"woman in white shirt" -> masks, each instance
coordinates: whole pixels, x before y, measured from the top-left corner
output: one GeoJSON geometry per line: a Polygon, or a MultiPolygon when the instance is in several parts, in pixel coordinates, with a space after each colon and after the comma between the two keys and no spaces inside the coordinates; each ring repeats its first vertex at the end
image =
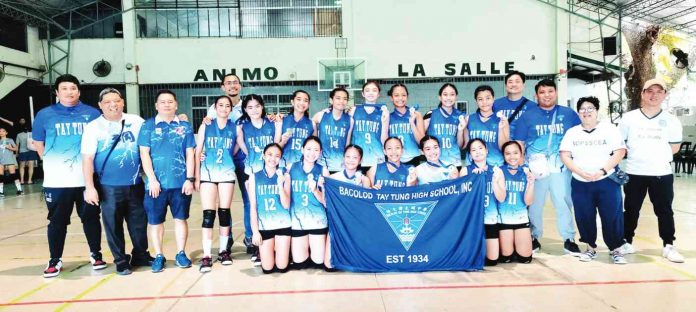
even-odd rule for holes
{"type": "Polygon", "coordinates": [[[623,243],[623,231],[624,225],[622,207],[621,185],[608,177],[614,173],[617,166],[626,153],[626,148],[619,131],[614,125],[608,122],[598,122],[599,100],[595,97],[582,97],[577,103],[577,110],[581,120],[581,124],[569,129],[561,142],[560,151],[561,159],[567,168],[572,172],[571,195],[574,207],[577,226],[581,236],[580,241],[587,243],[587,250],[579,256],[580,261],[588,262],[597,257],[595,240],[597,236],[596,215],[598,211],[601,220],[603,237],[615,264],[625,264],[626,260],[620,251],[620,247],[623,243]]]}

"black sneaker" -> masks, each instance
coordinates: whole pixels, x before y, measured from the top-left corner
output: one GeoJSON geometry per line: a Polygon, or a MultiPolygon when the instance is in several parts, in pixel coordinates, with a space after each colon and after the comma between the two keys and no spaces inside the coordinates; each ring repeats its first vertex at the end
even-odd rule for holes
{"type": "Polygon", "coordinates": [[[538,240],[537,238],[533,238],[532,241],[532,251],[533,253],[537,252],[541,249],[541,245],[538,240]]]}
{"type": "Polygon", "coordinates": [[[132,273],[131,268],[127,259],[126,261],[119,263],[116,264],[116,273],[119,275],[129,275],[132,273]]]}
{"type": "Polygon", "coordinates": [[[22,195],[23,193],[23,191],[22,190],[18,190],[16,194],[17,195],[22,195]]]}
{"type": "Polygon", "coordinates": [[[94,270],[101,270],[107,267],[107,265],[105,261],[103,261],[101,252],[93,252],[90,257],[90,261],[94,270]]]}
{"type": "Polygon", "coordinates": [[[257,247],[253,245],[251,237],[245,237],[243,241],[246,247],[246,253],[248,254],[252,254],[252,256],[255,252],[255,247],[257,247]]]}
{"type": "Polygon", "coordinates": [[[62,270],[63,265],[61,260],[56,258],[56,259],[51,258],[48,263],[47,266],[43,272],[43,277],[46,278],[50,278],[58,276],[62,270]]]}
{"type": "Polygon", "coordinates": [[[261,266],[261,261],[259,253],[258,248],[257,248],[253,256],[252,255],[252,260],[253,266],[261,266]]]}
{"type": "Polygon", "coordinates": [[[149,267],[151,266],[154,259],[149,253],[150,252],[146,252],[143,256],[145,257],[141,257],[129,259],[132,256],[128,255],[130,264],[132,267],[141,267],[145,266],[149,267]]]}
{"type": "Polygon", "coordinates": [[[581,253],[581,251],[577,244],[573,241],[569,239],[564,241],[564,250],[566,254],[569,254],[573,256],[579,257],[581,253]]]}
{"type": "Polygon", "coordinates": [[[209,257],[204,257],[202,260],[201,258],[199,272],[204,273],[210,272],[212,269],[213,260],[209,257]]]}
{"type": "Polygon", "coordinates": [[[224,251],[220,253],[219,254],[217,260],[223,265],[231,265],[233,262],[231,255],[229,251],[224,251]]]}

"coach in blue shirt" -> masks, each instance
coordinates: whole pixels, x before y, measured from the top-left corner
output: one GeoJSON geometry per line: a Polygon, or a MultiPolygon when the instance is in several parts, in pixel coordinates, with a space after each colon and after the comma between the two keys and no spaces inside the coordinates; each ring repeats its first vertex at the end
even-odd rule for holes
{"type": "Polygon", "coordinates": [[[524,88],[525,88],[526,76],[523,72],[516,71],[508,72],[504,78],[506,95],[495,100],[493,104],[493,111],[498,117],[507,119],[510,126],[510,135],[514,134],[514,130],[513,123],[520,118],[529,107],[533,107],[537,105],[534,101],[530,100],[523,96],[524,88]]]}
{"type": "Polygon", "coordinates": [[[159,272],[163,270],[166,260],[162,253],[162,243],[164,232],[164,224],[168,205],[174,218],[176,242],[178,252],[175,259],[175,264],[181,268],[187,268],[191,266],[191,262],[185,254],[185,247],[188,235],[188,227],[187,222],[193,189],[194,175],[194,153],[195,141],[192,128],[188,122],[179,120],[175,114],[178,106],[175,94],[169,90],[162,90],[157,94],[155,106],[158,113],[155,117],[149,119],[143,124],[138,139],[143,170],[146,176],[146,191],[144,205],[151,228],[150,232],[153,246],[157,254],[152,264],[152,272],[159,272]]]}
{"type": "Polygon", "coordinates": [[[557,105],[557,98],[556,85],[553,80],[543,79],[535,87],[536,95],[538,102],[537,106],[528,107],[525,113],[515,122],[516,126],[512,138],[524,146],[526,159],[530,169],[536,178],[533,203],[529,208],[529,214],[531,225],[533,240],[532,244],[535,251],[542,248],[538,240],[543,234],[543,209],[546,198],[549,193],[557,214],[557,224],[559,232],[564,241],[564,251],[575,256],[580,256],[580,249],[574,241],[575,232],[570,191],[571,174],[561,161],[559,151],[562,138],[569,129],[581,123],[577,114],[570,108],[557,105]]]}
{"type": "Polygon", "coordinates": [[[37,113],[33,126],[33,143],[39,156],[43,159],[44,180],[43,187],[49,222],[47,231],[50,254],[50,259],[43,273],[43,277],[54,277],[60,274],[63,265],[61,260],[67,232],[74,205],[76,206],[91,253],[90,258],[94,270],[98,270],[107,267],[101,256],[101,228],[99,207],[85,203],[83,195],[85,188],[80,152],[80,143],[85,125],[101,115],[98,110],[80,102],[80,83],[76,77],[66,74],[58,77],[55,82],[58,103],[48,106],[37,113]]]}
{"type": "Polygon", "coordinates": [[[140,173],[141,164],[137,139],[139,132],[144,121],[140,116],[122,113],[125,105],[121,92],[113,88],[106,88],[99,93],[99,105],[103,113],[100,117],[86,125],[82,140],[83,173],[85,178],[85,200],[92,205],[101,205],[103,221],[108,244],[113,255],[117,273],[121,275],[131,274],[131,266],[149,266],[152,259],[147,251],[148,247],[147,236],[147,219],[143,205],[144,189],[140,173]],[[133,247],[131,255],[126,254],[123,224],[125,220],[133,247]],[[93,178],[95,171],[99,177],[99,182],[96,186],[93,178]]]}

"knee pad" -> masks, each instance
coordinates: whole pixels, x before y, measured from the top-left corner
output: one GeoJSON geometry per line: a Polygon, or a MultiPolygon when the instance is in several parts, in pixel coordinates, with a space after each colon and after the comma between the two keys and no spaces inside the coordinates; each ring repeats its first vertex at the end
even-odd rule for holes
{"type": "Polygon", "coordinates": [[[532,256],[527,257],[519,256],[518,254],[517,258],[517,262],[520,263],[526,264],[531,263],[532,259],[532,256]]]}
{"type": "Polygon", "coordinates": [[[275,272],[276,272],[276,267],[273,268],[269,270],[267,270],[262,268],[262,272],[265,274],[271,274],[275,272]]]}
{"type": "Polygon", "coordinates": [[[323,270],[326,272],[333,273],[333,272],[337,272],[337,269],[335,268],[331,268],[327,267],[324,263],[324,265],[321,266],[323,266],[323,270]]]}
{"type": "Polygon", "coordinates": [[[211,229],[214,227],[215,217],[216,219],[215,211],[213,210],[204,210],[203,213],[202,227],[205,228],[211,229]]]}
{"type": "Polygon", "coordinates": [[[485,266],[496,266],[498,262],[498,259],[491,260],[491,259],[486,258],[485,261],[485,266]]]}
{"type": "Polygon", "coordinates": [[[219,208],[218,211],[219,223],[221,227],[227,227],[231,226],[231,211],[232,210],[228,209],[219,208]]]}
{"type": "Polygon", "coordinates": [[[510,263],[512,260],[512,255],[504,256],[505,255],[500,255],[498,261],[498,263],[510,263]]]}

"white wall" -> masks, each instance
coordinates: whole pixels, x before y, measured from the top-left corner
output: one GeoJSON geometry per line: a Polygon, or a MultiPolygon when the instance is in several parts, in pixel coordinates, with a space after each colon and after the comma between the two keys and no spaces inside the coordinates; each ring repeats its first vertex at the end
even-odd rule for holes
{"type": "MultiPolygon", "coordinates": [[[[440,1],[434,4],[418,1],[382,0],[349,0],[343,2],[343,33],[349,44],[346,56],[365,58],[368,78],[399,78],[399,63],[412,78],[415,64],[422,64],[426,77],[446,77],[445,64],[452,63],[458,77],[465,62],[472,72],[463,76],[492,75],[490,62],[495,63],[495,69],[505,74],[505,62],[514,62],[514,68],[530,74],[546,74],[558,72],[556,21],[556,9],[535,0],[513,1],[500,0],[480,1],[440,1]],[[485,74],[477,74],[477,62],[481,67],[485,74]]],[[[138,84],[194,82],[198,69],[203,69],[207,79],[212,82],[214,69],[236,69],[238,74],[243,74],[243,69],[259,68],[262,74],[259,80],[269,80],[263,74],[264,70],[277,69],[276,81],[317,80],[317,59],[336,57],[335,38],[238,39],[234,38],[188,38],[184,39],[134,39],[134,60],[124,61],[123,39],[107,39],[73,40],[71,50],[71,72],[87,83],[124,83],[125,63],[131,63],[139,67],[137,78],[138,84]],[[96,78],[92,73],[92,65],[103,58],[111,63],[113,72],[105,78],[96,78]]]]}
{"type": "Polygon", "coordinates": [[[500,70],[505,61],[513,61],[517,69],[529,74],[547,74],[556,72],[554,48],[556,43],[555,9],[534,0],[516,1],[500,0],[478,1],[460,1],[454,0],[430,2],[390,0],[375,1],[350,1],[350,6],[344,15],[349,14],[345,20],[350,45],[349,54],[367,59],[369,75],[373,77],[386,78],[396,76],[398,64],[404,64],[406,68],[412,71],[415,64],[422,63],[428,77],[444,77],[444,64],[457,63],[457,77],[462,63],[470,63],[475,77],[477,61],[488,66],[494,61],[500,70]],[[531,60],[533,54],[536,60],[531,60]]]}

